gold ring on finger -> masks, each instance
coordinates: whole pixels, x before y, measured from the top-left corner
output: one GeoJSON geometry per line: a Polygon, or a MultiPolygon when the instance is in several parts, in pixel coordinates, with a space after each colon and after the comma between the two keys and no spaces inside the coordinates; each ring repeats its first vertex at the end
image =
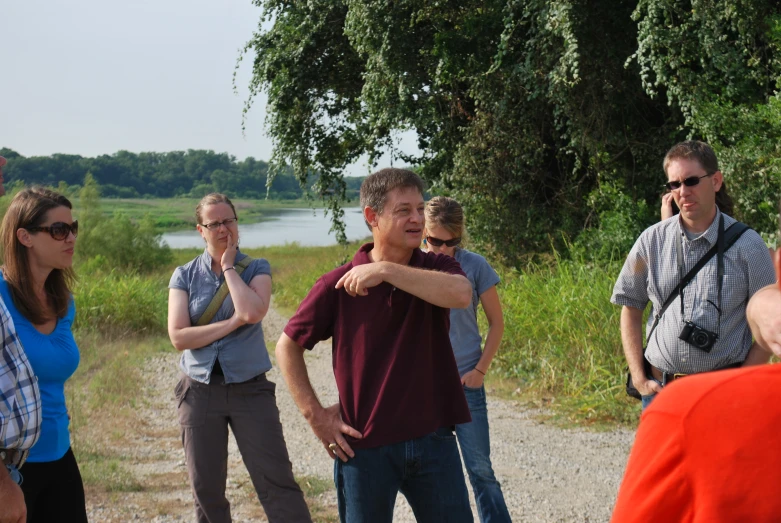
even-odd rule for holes
{"type": "Polygon", "coordinates": [[[328,446],[328,448],[332,450],[336,450],[338,447],[339,446],[335,443],[330,443],[328,446]]]}

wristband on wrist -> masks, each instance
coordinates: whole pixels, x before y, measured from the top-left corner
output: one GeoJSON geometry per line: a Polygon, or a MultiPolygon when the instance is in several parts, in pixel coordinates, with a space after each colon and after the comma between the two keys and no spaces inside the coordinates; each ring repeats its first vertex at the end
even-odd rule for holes
{"type": "Polygon", "coordinates": [[[487,374],[476,367],[473,369],[475,370],[484,376],[487,374]]]}
{"type": "Polygon", "coordinates": [[[223,273],[224,273],[230,270],[235,270],[235,266],[230,266],[232,267],[225,268],[223,269],[223,273]]]}

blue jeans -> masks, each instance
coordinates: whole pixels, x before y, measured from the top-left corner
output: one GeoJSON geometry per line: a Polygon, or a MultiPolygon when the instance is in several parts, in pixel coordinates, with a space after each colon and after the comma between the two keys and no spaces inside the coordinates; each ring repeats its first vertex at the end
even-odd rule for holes
{"type": "MultiPolygon", "coordinates": [[[[655,397],[656,397],[657,393],[653,393],[653,394],[641,396],[641,400],[642,410],[645,410],[651,403],[655,397]]],[[[661,386],[664,386],[660,381],[654,378],[648,377],[657,383],[661,386]]]]}
{"type": "Polygon", "coordinates": [[[476,389],[464,386],[464,390],[471,414],[472,422],[456,426],[456,433],[464,462],[474,493],[480,521],[484,523],[512,522],[501,490],[500,484],[495,477],[490,458],[490,445],[489,428],[485,388],[481,387],[476,389]]]}
{"type": "Polygon", "coordinates": [[[399,491],[406,497],[419,523],[472,523],[473,519],[454,434],[447,428],[440,428],[435,432],[420,438],[374,448],[355,450],[355,457],[345,462],[335,459],[334,478],[337,492],[339,516],[342,523],[392,523],[395,500],[399,491]]]}

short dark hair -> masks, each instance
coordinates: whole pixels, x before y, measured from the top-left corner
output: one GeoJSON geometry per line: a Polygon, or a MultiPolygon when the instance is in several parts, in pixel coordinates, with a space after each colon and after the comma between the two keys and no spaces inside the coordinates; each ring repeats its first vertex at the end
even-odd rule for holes
{"type": "MultiPolygon", "coordinates": [[[[680,159],[688,159],[697,161],[709,175],[713,174],[720,170],[718,164],[715,152],[710,145],[702,141],[690,140],[677,144],[670,149],[665,156],[663,166],[666,174],[669,166],[672,161],[680,159]]],[[[716,194],[716,204],[720,211],[728,215],[733,216],[734,210],[734,203],[727,190],[726,182],[722,181],[722,186],[716,194]]]]}
{"type": "Polygon", "coordinates": [[[666,173],[671,162],[678,159],[692,159],[698,161],[708,175],[719,171],[718,163],[715,152],[707,143],[695,140],[688,140],[675,145],[666,153],[663,164],[664,171],[666,173]]]}
{"type": "MultiPolygon", "coordinates": [[[[424,181],[416,174],[412,170],[397,168],[384,168],[368,176],[363,182],[360,189],[360,200],[361,208],[369,207],[379,214],[381,214],[387,199],[387,195],[392,191],[399,188],[413,188],[418,190],[422,196],[425,189],[424,181]]],[[[367,221],[367,225],[371,231],[371,226],[367,221]]]]}

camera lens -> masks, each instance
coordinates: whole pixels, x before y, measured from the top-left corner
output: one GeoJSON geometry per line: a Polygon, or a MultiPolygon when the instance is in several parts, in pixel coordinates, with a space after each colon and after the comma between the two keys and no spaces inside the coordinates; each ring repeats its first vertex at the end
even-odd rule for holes
{"type": "Polygon", "coordinates": [[[691,339],[692,344],[699,348],[703,348],[708,346],[710,341],[708,334],[700,330],[692,334],[691,339]]]}

